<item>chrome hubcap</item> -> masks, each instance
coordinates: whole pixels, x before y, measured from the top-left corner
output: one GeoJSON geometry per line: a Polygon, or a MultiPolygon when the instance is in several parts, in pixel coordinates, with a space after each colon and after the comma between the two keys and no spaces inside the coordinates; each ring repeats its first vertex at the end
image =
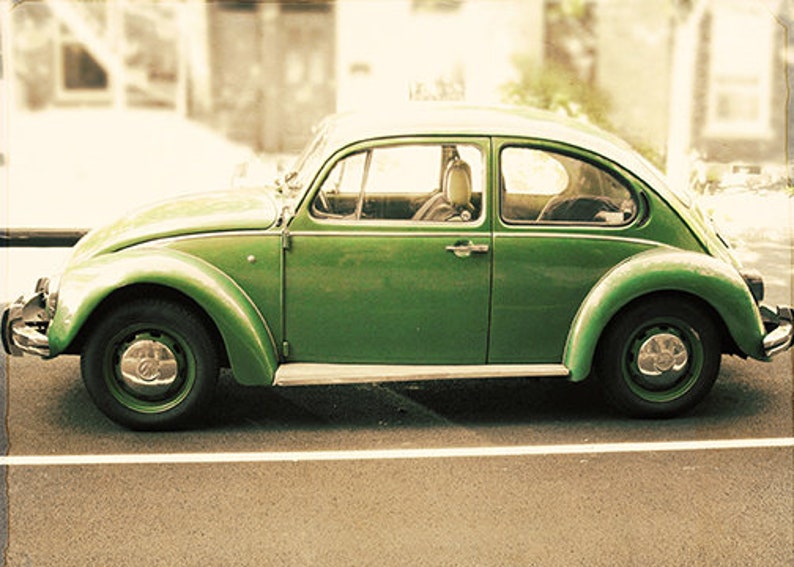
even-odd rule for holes
{"type": "Polygon", "coordinates": [[[680,337],[670,333],[660,333],[647,338],[640,346],[637,352],[637,367],[642,376],[651,383],[660,387],[665,387],[676,383],[686,372],[689,360],[689,356],[686,345],[680,337]]]}
{"type": "Polygon", "coordinates": [[[178,363],[174,353],[167,345],[154,340],[146,339],[133,342],[123,353],[120,360],[119,368],[121,379],[126,389],[135,394],[145,398],[159,397],[168,392],[178,377],[178,363]]]}

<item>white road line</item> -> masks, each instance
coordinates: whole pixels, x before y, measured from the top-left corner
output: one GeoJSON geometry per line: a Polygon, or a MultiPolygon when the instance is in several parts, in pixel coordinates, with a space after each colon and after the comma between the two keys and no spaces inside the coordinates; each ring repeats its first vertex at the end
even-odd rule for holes
{"type": "Polygon", "coordinates": [[[622,443],[607,443],[511,446],[401,449],[259,452],[149,453],[62,455],[25,455],[0,457],[0,466],[71,466],[96,465],[267,463],[396,460],[540,456],[567,455],[697,451],[739,449],[781,448],[794,447],[794,437],[771,438],[622,443]]]}

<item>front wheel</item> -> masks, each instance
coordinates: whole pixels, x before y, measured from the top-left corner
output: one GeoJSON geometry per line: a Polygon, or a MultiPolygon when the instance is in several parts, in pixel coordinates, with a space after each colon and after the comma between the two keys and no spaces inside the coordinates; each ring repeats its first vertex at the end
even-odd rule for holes
{"type": "Polygon", "coordinates": [[[694,302],[670,298],[653,300],[631,307],[620,315],[606,330],[597,354],[596,368],[608,401],[619,410],[631,416],[656,418],[671,417],[691,409],[708,394],[718,375],[721,357],[719,334],[710,314],[694,302]]]}
{"type": "Polygon", "coordinates": [[[81,366],[83,380],[90,395],[101,411],[118,423],[133,429],[150,430],[179,428],[191,424],[205,409],[212,396],[219,371],[217,351],[203,319],[192,310],[178,303],[154,299],[137,299],[110,310],[93,330],[82,351],[81,366]]]}

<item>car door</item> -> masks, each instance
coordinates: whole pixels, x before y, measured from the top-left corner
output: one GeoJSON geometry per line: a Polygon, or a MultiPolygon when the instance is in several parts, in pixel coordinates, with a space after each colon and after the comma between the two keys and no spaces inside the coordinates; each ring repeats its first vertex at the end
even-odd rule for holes
{"type": "Polygon", "coordinates": [[[565,344],[574,316],[590,290],[605,273],[628,257],[654,245],[638,237],[638,226],[642,225],[644,204],[629,181],[611,164],[595,155],[576,148],[556,144],[515,139],[495,142],[495,153],[501,186],[493,204],[496,209],[493,250],[494,270],[489,363],[561,363],[565,344]]]}
{"type": "Polygon", "coordinates": [[[288,248],[284,257],[284,334],[290,362],[381,364],[481,364],[486,362],[490,292],[491,240],[486,192],[488,140],[471,138],[387,139],[346,149],[324,167],[289,228],[288,248]]]}

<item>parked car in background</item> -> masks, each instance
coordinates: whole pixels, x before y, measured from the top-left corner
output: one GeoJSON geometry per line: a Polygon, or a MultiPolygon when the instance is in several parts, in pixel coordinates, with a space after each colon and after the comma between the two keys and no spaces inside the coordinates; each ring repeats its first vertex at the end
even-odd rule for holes
{"type": "Polygon", "coordinates": [[[243,385],[282,386],[406,380],[553,377],[579,382],[594,375],[615,407],[632,416],[669,417],[689,410],[706,396],[718,375],[722,353],[765,360],[792,346],[792,309],[764,306],[762,277],[744,270],[687,192],[667,185],[657,170],[621,141],[591,126],[532,110],[421,105],[401,111],[339,115],[323,122],[295,166],[272,187],[198,195],[151,206],[89,233],[80,241],[60,278],[40,280],[33,298],[19,300],[3,310],[2,341],[10,354],[80,355],[83,380],[96,405],[113,420],[136,429],[176,428],[195,422],[211,402],[220,367],[228,366],[243,385]]]}
{"type": "Polygon", "coordinates": [[[717,187],[717,191],[743,190],[758,191],[777,191],[785,189],[787,185],[786,173],[784,168],[779,168],[778,172],[758,164],[752,164],[739,163],[731,165],[728,171],[720,179],[717,187]]]}
{"type": "Polygon", "coordinates": [[[690,187],[694,192],[707,195],[716,195],[747,192],[759,194],[763,194],[769,191],[781,191],[786,190],[789,184],[789,173],[790,167],[778,165],[751,163],[736,163],[726,164],[714,162],[708,162],[700,156],[694,156],[690,181],[690,187]]]}

